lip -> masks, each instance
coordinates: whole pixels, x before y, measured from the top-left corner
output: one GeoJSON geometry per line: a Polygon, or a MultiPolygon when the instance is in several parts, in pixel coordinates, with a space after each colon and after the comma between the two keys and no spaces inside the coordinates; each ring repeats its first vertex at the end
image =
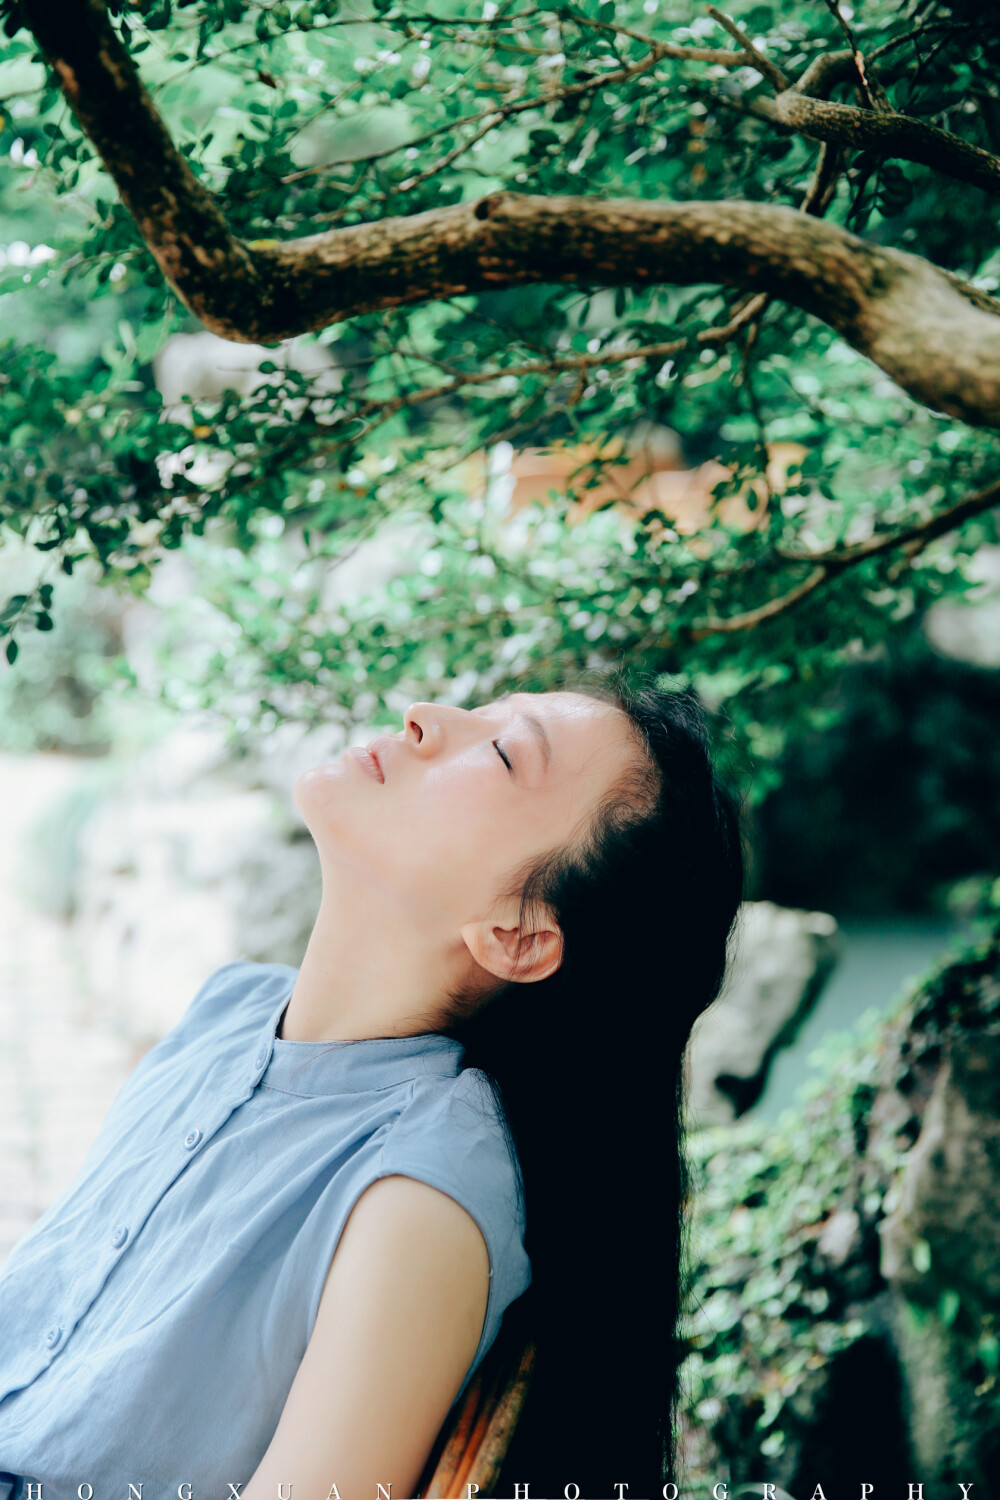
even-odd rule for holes
{"type": "Polygon", "coordinates": [[[367,747],[355,746],[350,748],[345,752],[347,757],[355,761],[364,773],[381,783],[384,779],[380,765],[375,755],[367,747]]]}
{"type": "Polygon", "coordinates": [[[369,753],[375,761],[378,768],[381,780],[385,782],[386,752],[391,741],[387,736],[379,736],[369,743],[367,747],[369,753]]]}

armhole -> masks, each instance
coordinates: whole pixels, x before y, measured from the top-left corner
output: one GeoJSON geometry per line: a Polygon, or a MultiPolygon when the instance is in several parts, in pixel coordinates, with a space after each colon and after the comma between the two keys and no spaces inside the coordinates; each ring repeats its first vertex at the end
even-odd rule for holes
{"type": "Polygon", "coordinates": [[[391,1128],[380,1150],[376,1175],[372,1181],[395,1175],[406,1176],[436,1188],[461,1206],[477,1224],[486,1246],[489,1266],[488,1279],[488,1295],[483,1324],[477,1347],[451,1409],[462,1397],[478,1366],[493,1341],[491,1330],[495,1314],[497,1291],[496,1263],[492,1231],[479,1207],[465,1201],[432,1165],[421,1162],[403,1160],[387,1166],[385,1162],[386,1148],[392,1136],[391,1128]]]}

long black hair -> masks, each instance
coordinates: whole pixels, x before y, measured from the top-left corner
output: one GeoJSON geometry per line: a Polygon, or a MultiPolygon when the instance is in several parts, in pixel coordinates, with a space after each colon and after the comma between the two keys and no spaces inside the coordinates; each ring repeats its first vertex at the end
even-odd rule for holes
{"type": "Polygon", "coordinates": [[[662,690],[651,676],[630,683],[622,668],[597,681],[579,680],[571,687],[622,711],[637,752],[630,770],[596,808],[582,837],[517,871],[505,895],[520,902],[522,934],[542,907],[555,915],[564,938],[562,965],[544,981],[505,983],[474,1009],[455,996],[442,1029],[465,1043],[464,1064],[487,1074],[521,1171],[532,1285],[505,1316],[535,1336],[537,1355],[534,1378],[496,1492],[558,1498],[574,1483],[585,1500],[618,1495],[613,1485],[626,1482],[625,1500],[654,1500],[674,1477],[678,1357],[677,1336],[687,1184],[683,1138],[684,1054],[693,1022],[719,993],[745,878],[738,805],[713,771],[705,714],[694,692],[662,690]]]}

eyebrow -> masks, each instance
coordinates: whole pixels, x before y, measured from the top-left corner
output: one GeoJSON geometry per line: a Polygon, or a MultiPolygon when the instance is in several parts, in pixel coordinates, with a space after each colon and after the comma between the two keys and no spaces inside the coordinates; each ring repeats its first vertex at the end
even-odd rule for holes
{"type": "MultiPolygon", "coordinates": [[[[551,760],[552,750],[551,743],[542,722],[536,715],[527,711],[521,711],[519,715],[528,725],[539,744],[544,758],[545,768],[547,771],[551,760]]],[[[509,699],[514,695],[509,689],[494,700],[499,703],[509,699]]]]}
{"type": "Polygon", "coordinates": [[[539,743],[542,750],[546,771],[551,759],[552,747],[546,732],[541,722],[534,714],[523,712],[521,716],[528,724],[539,743]]]}

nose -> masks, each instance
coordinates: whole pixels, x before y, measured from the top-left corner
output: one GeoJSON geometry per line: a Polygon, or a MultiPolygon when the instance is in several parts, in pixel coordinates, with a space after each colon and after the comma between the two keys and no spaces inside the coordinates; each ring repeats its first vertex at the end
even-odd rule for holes
{"type": "Polygon", "coordinates": [[[404,741],[411,742],[418,753],[426,756],[437,755],[447,743],[456,746],[461,743],[463,732],[474,737],[477,724],[476,716],[458,707],[428,702],[417,702],[410,705],[404,713],[404,741]]]}
{"type": "Polygon", "coordinates": [[[417,702],[410,705],[404,713],[404,739],[414,739],[417,749],[422,749],[425,753],[436,748],[441,736],[441,727],[437,717],[438,711],[437,706],[427,702],[417,702]]]}

